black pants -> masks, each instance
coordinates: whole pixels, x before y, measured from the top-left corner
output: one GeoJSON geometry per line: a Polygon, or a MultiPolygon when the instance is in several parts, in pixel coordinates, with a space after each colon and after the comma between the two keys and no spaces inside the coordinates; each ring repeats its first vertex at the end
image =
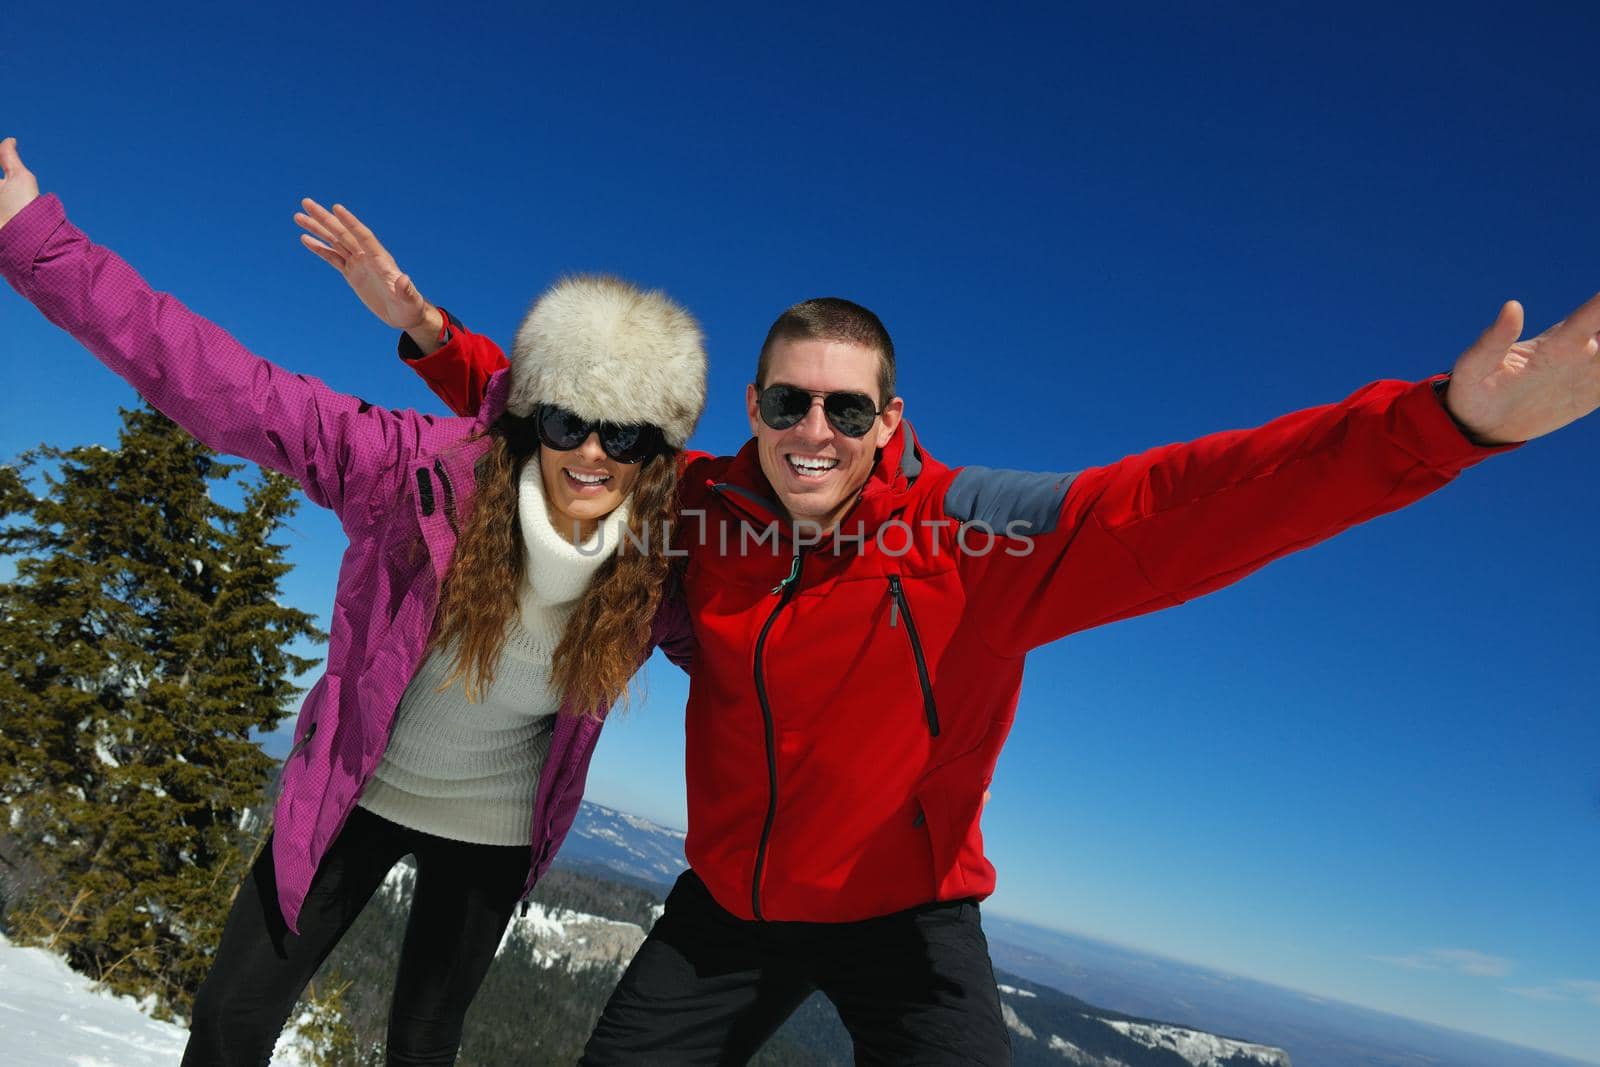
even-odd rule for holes
{"type": "Polygon", "coordinates": [[[820,989],[836,1007],[853,1040],[857,1064],[933,1064],[998,1065],[1011,1063],[1010,1045],[976,902],[943,902],[853,924],[752,922],[737,918],[718,906],[692,870],[679,878],[658,921],[611,996],[584,1053],[582,1064],[743,1064],[814,990],[820,989]]]}
{"type": "Polygon", "coordinates": [[[397,861],[409,853],[417,859],[417,878],[389,1016],[387,1053],[389,1064],[453,1064],[460,1043],[463,1016],[489,968],[529,871],[529,847],[480,845],[453,841],[405,828],[357,807],[319,867],[299,917],[300,934],[289,933],[280,913],[270,842],[243,885],[230,912],[215,961],[196,997],[184,1067],[267,1063],[276,1040],[301,992],[397,861]]]}

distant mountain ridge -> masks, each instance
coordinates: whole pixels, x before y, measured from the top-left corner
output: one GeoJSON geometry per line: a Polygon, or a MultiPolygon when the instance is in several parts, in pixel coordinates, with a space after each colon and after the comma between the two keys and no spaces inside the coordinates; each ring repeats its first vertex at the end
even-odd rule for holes
{"type": "Polygon", "coordinates": [[[586,801],[581,804],[571,829],[555,861],[556,865],[579,871],[602,871],[666,890],[687,867],[684,852],[685,833],[615,809],[586,801]]]}
{"type": "Polygon", "coordinates": [[[1025,1066],[1070,1064],[1079,1067],[1293,1067],[1288,1052],[1268,1045],[1222,1036],[1188,1026],[1126,1016],[1104,1010],[1052,988],[997,970],[1002,1009],[1011,1037],[1014,1063],[1025,1066]]]}
{"type": "MultiPolygon", "coordinates": [[[[1069,990],[1103,1007],[1093,1007],[1063,993],[1055,993],[1106,1019],[1128,1019],[1127,1038],[1160,1044],[1178,1040],[1177,1032],[1248,1034],[1264,1049],[1293,1056],[1294,1067],[1590,1067],[1581,1061],[1516,1046],[1346,1004],[1011,919],[986,911],[983,919],[997,973],[1020,975],[1022,979],[1001,978],[1003,1003],[1035,1035],[1032,1039],[1012,1029],[1018,1059],[1039,1040],[1048,1047],[1053,1031],[1037,1017],[1042,1009],[1004,989],[1069,990]],[[1173,1034],[1136,1028],[1153,1018],[1174,1020],[1173,1034]]],[[[584,803],[556,865],[665,889],[686,867],[682,857],[683,833],[603,806],[584,803]]],[[[1114,1061],[1064,1057],[1050,1060],[1101,1067],[1114,1061]]],[[[1255,1063],[1271,1062],[1244,1048],[1228,1055],[1256,1055],[1255,1063]]],[[[1228,1067],[1252,1061],[1217,1059],[1228,1067]]]]}
{"type": "MultiPolygon", "coordinates": [[[[1198,1028],[1108,1012],[1044,984],[997,971],[1004,1015],[1012,1038],[1014,1063],[1111,1067],[1294,1067],[1287,1052],[1263,1044],[1220,1036],[1198,1028]]],[[[687,866],[682,854],[684,833],[617,810],[586,802],[582,805],[555,865],[582,877],[622,877],[630,883],[654,887],[662,894],[687,866]]],[[[529,938],[535,960],[577,968],[594,967],[612,959],[619,973],[646,932],[640,925],[535,904],[527,915],[515,919],[506,939],[529,938]]],[[[819,1062],[849,1063],[849,1041],[830,1004],[817,994],[776,1037],[820,1056],[819,1062]]]]}
{"type": "Polygon", "coordinates": [[[1237,1033],[1290,1051],[1296,1067],[1593,1067],[1581,1061],[1510,1044],[1288,989],[1017,920],[986,913],[984,923],[995,966],[1057,988],[1065,988],[1115,1010],[1237,1033]]]}

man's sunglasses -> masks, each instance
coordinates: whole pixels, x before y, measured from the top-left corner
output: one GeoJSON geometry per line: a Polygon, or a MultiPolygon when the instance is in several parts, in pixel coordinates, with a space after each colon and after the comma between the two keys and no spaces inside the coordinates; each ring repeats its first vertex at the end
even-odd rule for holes
{"type": "Polygon", "coordinates": [[[794,385],[773,384],[760,391],[758,402],[759,412],[764,423],[774,430],[787,430],[806,418],[815,397],[822,397],[824,415],[835,430],[853,438],[862,437],[870,430],[880,411],[869,396],[856,392],[814,393],[794,385]]]}
{"type": "Polygon", "coordinates": [[[577,448],[593,433],[597,433],[602,450],[614,461],[629,464],[641,462],[660,450],[663,440],[661,429],[651,424],[621,424],[586,420],[572,412],[552,405],[541,405],[537,416],[540,439],[546,446],[559,451],[569,451],[577,448]]]}

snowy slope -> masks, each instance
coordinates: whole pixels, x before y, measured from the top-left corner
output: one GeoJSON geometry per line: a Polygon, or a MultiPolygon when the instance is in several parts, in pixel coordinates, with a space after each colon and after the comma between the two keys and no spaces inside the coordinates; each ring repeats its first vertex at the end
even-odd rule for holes
{"type": "MultiPolygon", "coordinates": [[[[91,980],[70,970],[61,958],[42,949],[17,947],[0,935],[0,1063],[7,1067],[171,1067],[180,1061],[188,1033],[184,1025],[151,1019],[133,999],[96,990],[91,980]]],[[[638,925],[571,911],[551,911],[533,904],[526,915],[516,915],[506,937],[520,936],[535,944],[535,958],[543,967],[562,966],[572,971],[602,966],[620,973],[645,936],[638,925]]],[[[402,863],[387,876],[383,891],[397,902],[408,900],[415,871],[402,863]]],[[[272,1060],[272,1067],[304,1067],[292,1034],[281,1040],[272,1060]]]]}
{"type": "Polygon", "coordinates": [[[181,1026],[156,1021],[143,1014],[134,1000],[94,992],[89,980],[71,971],[62,959],[42,949],[16,947],[0,935],[0,1045],[8,1064],[31,1065],[62,1064],[77,1067],[131,1067],[146,1064],[168,1066],[179,1061],[187,1033],[181,1026]]]}
{"type": "MultiPolygon", "coordinates": [[[[90,980],[70,970],[61,958],[40,948],[18,948],[0,934],[0,1056],[7,1067],[171,1067],[180,1061],[188,1033],[180,1024],[156,1021],[143,1013],[135,1000],[97,991],[90,980]]],[[[301,1067],[304,1062],[287,1042],[282,1042],[272,1061],[273,1067],[301,1067]]]]}
{"type": "Polygon", "coordinates": [[[1250,1061],[1272,1067],[1289,1062],[1282,1050],[1267,1046],[1220,1037],[1212,1034],[1172,1025],[1108,1020],[1107,1025],[1148,1047],[1170,1049],[1199,1067],[1216,1067],[1227,1062],[1250,1061]]]}

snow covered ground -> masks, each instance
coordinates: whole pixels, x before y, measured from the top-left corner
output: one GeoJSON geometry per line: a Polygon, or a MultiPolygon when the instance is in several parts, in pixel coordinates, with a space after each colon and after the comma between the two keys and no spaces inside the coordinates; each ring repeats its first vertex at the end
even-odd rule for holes
{"type": "Polygon", "coordinates": [[[1212,1067],[1225,1061],[1244,1059],[1270,1067],[1288,1067],[1288,1056],[1280,1049],[1221,1037],[1212,1034],[1164,1024],[1108,1021],[1107,1025],[1151,1048],[1172,1050],[1198,1067],[1212,1067]]]}
{"type": "MultiPolygon", "coordinates": [[[[89,979],[70,970],[62,959],[41,949],[16,947],[0,934],[0,1059],[9,1067],[170,1067],[179,1063],[188,1034],[184,1026],[150,1019],[133,999],[96,991],[89,979]]],[[[287,1041],[281,1043],[272,1061],[273,1067],[303,1067],[304,1062],[287,1041]]]]}
{"type": "MultiPolygon", "coordinates": [[[[0,1066],[19,1067],[173,1067],[180,1062],[188,1032],[182,1024],[153,1020],[133,998],[98,991],[89,979],[70,970],[61,958],[40,948],[19,948],[0,934],[0,1066]]],[[[637,925],[571,912],[549,912],[535,904],[526,916],[518,915],[507,935],[519,930],[538,944],[540,960],[548,965],[562,959],[568,967],[606,966],[621,970],[645,934],[637,925]]],[[[306,1067],[292,1035],[279,1041],[271,1067],[306,1067]]],[[[386,890],[402,897],[409,894],[411,868],[398,865],[386,881],[386,890]]]]}

